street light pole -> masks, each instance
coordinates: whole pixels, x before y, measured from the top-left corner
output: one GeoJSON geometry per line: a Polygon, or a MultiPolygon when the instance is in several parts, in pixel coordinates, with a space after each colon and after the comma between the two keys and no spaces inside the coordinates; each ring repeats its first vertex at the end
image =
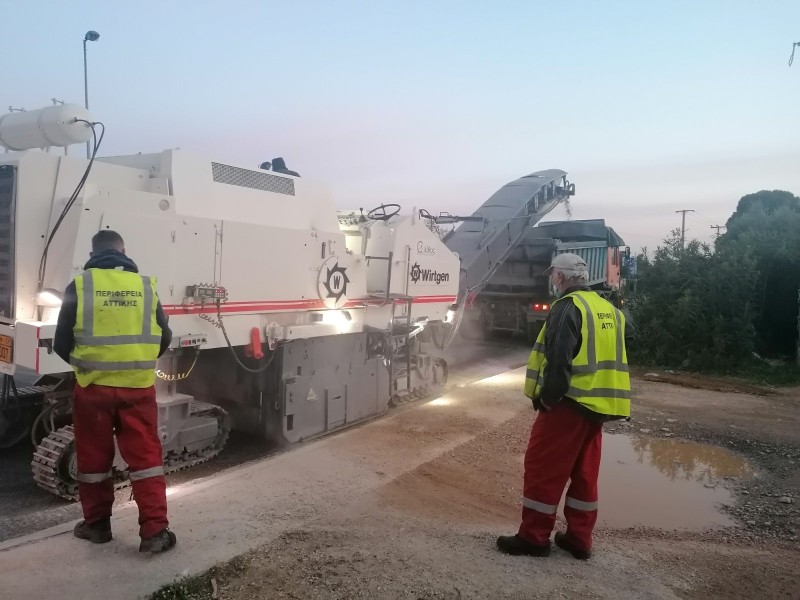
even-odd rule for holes
{"type": "MultiPolygon", "coordinates": [[[[89,107],[88,92],[88,77],[87,54],[87,50],[86,41],[95,41],[99,39],[99,33],[92,31],[88,31],[85,35],[83,42],[84,73],[85,103],[85,107],[88,111],[89,107]]],[[[90,158],[90,142],[87,140],[86,147],[86,155],[87,159],[90,158]]]]}

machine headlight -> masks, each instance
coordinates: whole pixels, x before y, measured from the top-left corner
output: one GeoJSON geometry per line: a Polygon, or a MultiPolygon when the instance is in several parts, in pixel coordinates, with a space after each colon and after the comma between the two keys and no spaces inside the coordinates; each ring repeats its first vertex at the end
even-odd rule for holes
{"type": "Polygon", "coordinates": [[[58,308],[62,305],[63,299],[62,293],[60,291],[50,288],[45,288],[37,294],[36,303],[39,306],[47,308],[58,308]]]}

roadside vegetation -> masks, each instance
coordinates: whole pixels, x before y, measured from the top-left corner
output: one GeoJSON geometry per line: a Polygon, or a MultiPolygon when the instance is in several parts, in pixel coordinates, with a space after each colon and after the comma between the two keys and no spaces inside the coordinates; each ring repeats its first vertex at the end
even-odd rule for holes
{"type": "Polygon", "coordinates": [[[637,259],[638,275],[628,295],[637,340],[629,349],[633,364],[650,365],[716,374],[732,375],[775,385],[800,384],[800,368],[798,364],[798,314],[800,310],[800,198],[786,191],[762,191],[743,197],[713,247],[694,240],[681,245],[680,231],[676,230],[652,253],[644,249],[637,259]]]}

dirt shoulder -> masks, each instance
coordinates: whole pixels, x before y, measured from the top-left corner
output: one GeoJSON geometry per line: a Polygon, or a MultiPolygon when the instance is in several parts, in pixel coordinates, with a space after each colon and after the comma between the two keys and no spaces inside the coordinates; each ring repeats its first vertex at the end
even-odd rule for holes
{"type": "MultiPolygon", "coordinates": [[[[251,599],[256,598],[332,599],[336,598],[439,599],[486,598],[796,598],[800,589],[800,546],[797,541],[800,458],[800,395],[796,389],[758,395],[690,388],[636,378],[634,384],[635,409],[632,423],[611,425],[609,433],[635,433],[642,436],[719,444],[748,459],[758,474],[752,478],[715,481],[733,493],[728,509],[737,526],[704,531],[663,530],[650,527],[598,528],[594,556],[588,563],[576,561],[556,548],[548,559],[504,556],[494,549],[495,536],[514,532],[518,524],[522,461],[534,413],[523,401],[514,416],[499,423],[489,423],[455,403],[414,408],[385,426],[370,428],[370,435],[386,440],[386,455],[367,457],[391,474],[392,457],[419,451],[430,438],[460,430],[477,435],[409,471],[387,476],[379,488],[345,506],[332,507],[259,548],[202,575],[161,590],[155,598],[251,599]]],[[[520,374],[483,391],[506,410],[518,395],[520,374]]],[[[358,437],[333,449],[359,457],[358,437]]]]}

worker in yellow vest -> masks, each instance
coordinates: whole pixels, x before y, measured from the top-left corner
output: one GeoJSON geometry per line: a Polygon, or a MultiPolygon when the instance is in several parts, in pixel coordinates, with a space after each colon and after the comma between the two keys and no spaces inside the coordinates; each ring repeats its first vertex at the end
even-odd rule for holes
{"type": "Polygon", "coordinates": [[[127,464],[134,497],[139,509],[140,552],[158,553],[173,548],[177,537],[168,528],[166,493],[161,444],[157,431],[158,413],[154,383],[156,360],[171,343],[171,332],[157,295],[155,278],[139,275],[137,265],[126,256],[122,237],[114,231],[102,230],[93,237],[91,257],[81,274],[66,288],[54,339],[54,351],[73,367],[76,379],[73,402],[73,420],[77,459],[79,493],[84,519],[74,529],[75,536],[98,544],[112,540],[110,520],[114,498],[112,465],[115,454],[115,437],[120,453],[127,464]]]}
{"type": "Polygon", "coordinates": [[[524,390],[537,412],[525,457],[522,522],[517,535],[499,537],[496,544],[500,550],[513,555],[550,556],[550,536],[555,524],[558,505],[568,481],[564,512],[568,530],[555,533],[554,543],[578,559],[588,559],[591,554],[593,530],[597,519],[598,503],[597,483],[601,456],[602,424],[607,421],[630,418],[630,386],[625,343],[625,319],[621,312],[587,286],[589,274],[585,261],[576,254],[565,253],[555,256],[548,270],[553,286],[562,295],[553,305],[529,357],[524,390]]]}

